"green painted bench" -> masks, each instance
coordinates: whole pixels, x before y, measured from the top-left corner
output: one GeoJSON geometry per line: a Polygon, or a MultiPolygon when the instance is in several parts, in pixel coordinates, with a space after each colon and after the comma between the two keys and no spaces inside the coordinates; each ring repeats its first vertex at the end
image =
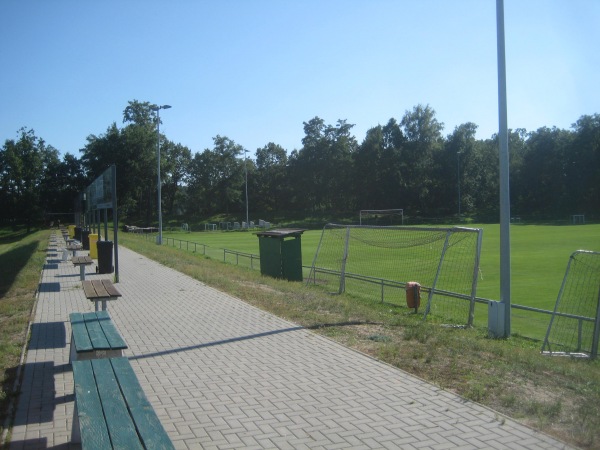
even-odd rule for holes
{"type": "Polygon", "coordinates": [[[75,404],[73,422],[72,443],[81,443],[82,449],[174,449],[173,445],[142,389],[130,363],[127,358],[98,359],[73,362],[73,373],[75,389],[75,404]]]}
{"type": "Polygon", "coordinates": [[[107,311],[96,311],[98,312],[80,313],[70,313],[71,332],[70,361],[99,358],[116,357],[123,355],[123,350],[128,347],[113,323],[107,311]]]}

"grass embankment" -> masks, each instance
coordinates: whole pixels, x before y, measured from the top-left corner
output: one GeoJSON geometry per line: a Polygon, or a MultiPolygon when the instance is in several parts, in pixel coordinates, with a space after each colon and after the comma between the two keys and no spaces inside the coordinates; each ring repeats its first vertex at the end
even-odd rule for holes
{"type": "Polygon", "coordinates": [[[2,434],[8,407],[15,394],[12,390],[18,370],[21,354],[26,338],[28,325],[40,277],[40,272],[45,262],[49,230],[36,232],[28,234],[24,231],[11,231],[4,229],[0,229],[0,435],[2,434]]]}
{"type": "Polygon", "coordinates": [[[505,340],[488,339],[486,328],[459,329],[449,328],[426,322],[405,307],[394,307],[376,302],[358,301],[348,295],[332,296],[315,287],[263,277],[257,271],[229,265],[174,248],[159,246],[138,236],[121,233],[120,243],[164,264],[272,313],[302,325],[337,341],[459,394],[467,399],[478,402],[574,445],[584,448],[600,448],[600,362],[578,359],[545,357],[540,354],[540,342],[516,337],[505,340]]]}

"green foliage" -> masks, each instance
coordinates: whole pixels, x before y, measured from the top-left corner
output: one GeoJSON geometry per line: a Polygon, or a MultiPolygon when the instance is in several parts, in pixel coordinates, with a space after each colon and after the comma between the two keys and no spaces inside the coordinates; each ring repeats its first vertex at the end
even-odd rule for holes
{"type": "MultiPolygon", "coordinates": [[[[157,133],[159,118],[154,104],[134,100],[129,102],[123,113],[123,128],[111,123],[103,134],[89,135],[80,160],[67,154],[62,162],[58,160],[58,152],[29,130],[21,129],[18,140],[7,140],[0,153],[0,204],[5,216],[31,222],[49,211],[73,211],[73,201],[78,193],[110,165],[116,164],[120,216],[125,221],[148,226],[157,222],[157,146],[160,141],[163,218],[185,217],[189,222],[218,214],[245,216],[246,205],[251,212],[274,213],[289,211],[306,213],[342,212],[370,209],[403,208],[409,224],[416,224],[422,218],[456,217],[460,209],[461,219],[497,223],[499,214],[498,136],[476,140],[477,124],[470,122],[459,125],[446,137],[432,107],[418,104],[399,119],[390,118],[384,126],[378,125],[368,130],[361,143],[352,134],[353,125],[343,119],[330,126],[320,116],[303,123],[304,135],[300,149],[285,149],[272,142],[256,150],[256,159],[246,157],[246,149],[225,136],[215,135],[213,148],[194,151],[157,133]]],[[[584,213],[588,221],[600,218],[600,114],[581,116],[570,130],[543,127],[533,131],[518,129],[509,131],[511,214],[527,220],[567,220],[571,214],[584,213]]]]}

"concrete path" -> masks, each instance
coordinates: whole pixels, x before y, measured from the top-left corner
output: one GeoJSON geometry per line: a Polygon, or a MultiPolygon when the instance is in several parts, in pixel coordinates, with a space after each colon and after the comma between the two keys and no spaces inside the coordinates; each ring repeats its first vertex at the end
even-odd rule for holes
{"type": "MultiPolygon", "coordinates": [[[[403,449],[535,449],[568,448],[563,443],[405,373],[247,304],[122,247],[120,251],[120,282],[117,286],[124,297],[108,305],[109,312],[129,347],[126,352],[143,387],[177,449],[302,448],[403,449]]],[[[49,448],[78,448],[69,444],[73,410],[73,379],[68,359],[70,338],[69,312],[93,310],[93,305],[85,299],[79,278],[79,269],[64,261],[56,250],[62,237],[50,242],[47,262],[43,271],[35,315],[10,449],[49,448]]],[[[88,268],[87,279],[113,276],[95,274],[94,266],[88,268]]]]}

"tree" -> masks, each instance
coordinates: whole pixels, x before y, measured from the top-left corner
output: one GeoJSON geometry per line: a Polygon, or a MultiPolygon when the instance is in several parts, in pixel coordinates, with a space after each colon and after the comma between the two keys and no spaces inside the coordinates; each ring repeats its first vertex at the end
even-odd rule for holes
{"type": "Polygon", "coordinates": [[[231,139],[218,135],[213,138],[214,148],[205,150],[200,154],[196,154],[192,160],[189,184],[189,196],[190,206],[199,213],[208,214],[219,212],[229,213],[235,206],[239,210],[242,203],[242,193],[244,185],[244,170],[243,161],[237,158],[243,151],[243,147],[237,144],[231,139]]]}
{"type": "Polygon", "coordinates": [[[355,195],[359,209],[387,209],[404,207],[403,199],[399,197],[402,182],[401,157],[404,141],[404,136],[396,120],[392,118],[384,127],[379,125],[367,131],[366,137],[355,153],[354,164],[355,195]]]}
{"type": "Polygon", "coordinates": [[[190,149],[180,144],[175,144],[171,141],[165,140],[164,144],[161,144],[161,174],[163,185],[162,190],[163,200],[167,207],[167,214],[174,214],[174,204],[179,191],[187,180],[192,158],[190,149]],[[163,165],[162,158],[164,154],[164,163],[163,165]]]}
{"type": "Polygon", "coordinates": [[[352,125],[343,120],[338,120],[336,126],[326,126],[322,119],[316,117],[304,123],[305,136],[302,141],[303,147],[291,160],[293,164],[291,173],[294,179],[297,198],[307,207],[313,210],[333,209],[342,210],[351,208],[351,195],[352,159],[357,147],[356,139],[350,133],[352,125]]]}
{"type": "Polygon", "coordinates": [[[440,201],[436,206],[445,214],[451,214],[458,213],[458,204],[460,200],[460,212],[465,213],[474,212],[476,195],[481,186],[483,177],[482,173],[481,158],[476,138],[475,138],[477,127],[474,123],[469,122],[456,127],[452,134],[448,136],[445,142],[445,151],[440,154],[440,159],[436,165],[437,174],[434,178],[438,193],[435,197],[440,201]]]}
{"type": "Polygon", "coordinates": [[[566,162],[565,173],[567,178],[569,199],[573,203],[569,206],[573,209],[568,214],[586,213],[585,212],[600,214],[600,189],[598,181],[600,177],[600,114],[582,116],[573,126],[575,137],[569,149],[566,162]]]}
{"type": "Polygon", "coordinates": [[[568,209],[568,200],[566,196],[566,176],[565,171],[566,153],[571,141],[570,132],[553,128],[542,127],[536,131],[528,134],[522,145],[518,145],[519,141],[513,138],[511,152],[511,157],[514,153],[518,154],[516,163],[511,163],[511,196],[514,204],[520,212],[524,210],[531,214],[540,217],[558,217],[568,209]]]}
{"type": "Polygon", "coordinates": [[[406,140],[401,165],[403,176],[403,183],[401,197],[406,201],[406,206],[415,211],[421,211],[430,212],[435,211],[431,204],[432,199],[431,190],[434,183],[432,173],[435,153],[439,152],[443,147],[443,139],[442,135],[443,125],[435,117],[435,111],[429,106],[416,105],[411,112],[407,110],[400,123],[406,140]]]}
{"type": "Polygon", "coordinates": [[[256,151],[256,176],[257,180],[255,184],[256,188],[251,191],[255,192],[252,203],[258,210],[271,211],[284,208],[289,197],[289,186],[287,172],[288,157],[285,149],[278,145],[271,142],[256,151]]]}
{"type": "Polygon", "coordinates": [[[58,151],[50,146],[46,146],[44,140],[36,136],[34,130],[22,128],[19,132],[19,137],[17,141],[7,140],[3,146],[1,160],[0,184],[2,188],[2,203],[6,210],[7,216],[24,221],[29,232],[36,221],[42,218],[45,206],[42,202],[43,198],[42,194],[44,187],[52,175],[48,173],[48,169],[58,166],[58,151]]]}

